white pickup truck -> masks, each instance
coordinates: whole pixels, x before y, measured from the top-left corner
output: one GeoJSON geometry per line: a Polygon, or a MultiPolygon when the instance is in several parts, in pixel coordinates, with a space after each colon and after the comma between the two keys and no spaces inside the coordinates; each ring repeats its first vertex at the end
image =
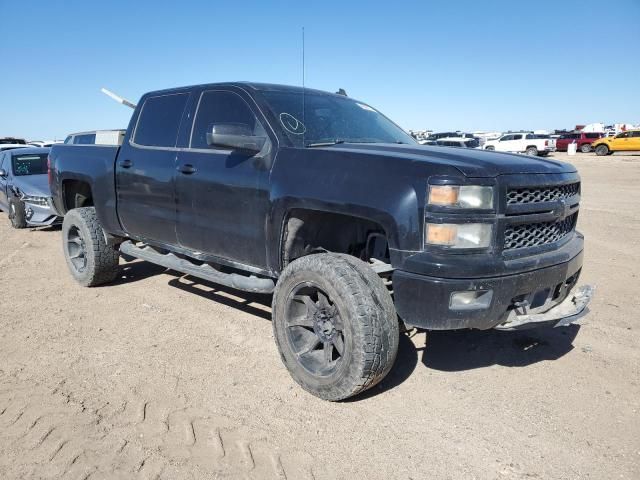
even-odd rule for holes
{"type": "Polygon", "coordinates": [[[554,150],[553,143],[548,135],[539,135],[532,132],[517,132],[502,135],[499,139],[490,140],[485,143],[483,147],[486,150],[491,150],[503,152],[522,153],[534,156],[545,156],[554,150]]]}

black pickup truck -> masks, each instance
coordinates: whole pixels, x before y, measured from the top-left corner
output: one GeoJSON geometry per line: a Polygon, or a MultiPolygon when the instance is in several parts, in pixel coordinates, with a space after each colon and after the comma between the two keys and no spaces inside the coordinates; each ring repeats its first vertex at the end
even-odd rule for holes
{"type": "Polygon", "coordinates": [[[122,146],[53,145],[49,160],[49,179],[56,211],[64,216],[63,237],[65,258],[73,276],[81,285],[94,286],[112,281],[117,276],[120,253],[146,260],[177,271],[245,291],[273,294],[273,331],[283,361],[294,379],[306,390],[326,400],[341,400],[377,384],[389,371],[396,356],[400,331],[411,326],[426,329],[513,329],[545,324],[567,325],[586,313],[591,287],[576,288],[583,261],[583,236],[575,230],[580,200],[580,179],[573,165],[551,160],[478,150],[420,146],[403,130],[368,104],[340,95],[294,87],[249,83],[220,83],[146,93],[136,107],[122,146]]]}

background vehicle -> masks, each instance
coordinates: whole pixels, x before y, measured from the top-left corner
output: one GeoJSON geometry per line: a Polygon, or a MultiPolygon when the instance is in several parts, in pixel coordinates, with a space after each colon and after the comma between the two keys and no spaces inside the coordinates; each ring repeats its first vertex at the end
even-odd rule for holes
{"type": "Polygon", "coordinates": [[[597,140],[592,143],[592,147],[595,151],[597,155],[602,156],[611,154],[617,151],[640,151],[640,130],[630,130],[618,134],[614,137],[605,137],[597,140]]]}
{"type": "Polygon", "coordinates": [[[47,175],[47,157],[50,149],[29,147],[11,150],[0,153],[0,209],[8,212],[11,223],[14,228],[23,228],[27,226],[44,226],[53,224],[58,218],[51,207],[51,198],[47,175]]]}
{"type": "Polygon", "coordinates": [[[0,152],[3,151],[15,149],[24,148],[28,147],[28,145],[24,144],[0,144],[0,152]]]}
{"type": "Polygon", "coordinates": [[[516,153],[523,153],[534,156],[545,156],[553,151],[550,138],[530,132],[516,132],[506,134],[495,140],[490,140],[486,141],[483,147],[486,150],[516,153]]]}
{"type": "Polygon", "coordinates": [[[568,145],[575,142],[578,150],[584,153],[589,153],[592,149],[591,144],[596,140],[603,137],[604,133],[590,132],[575,132],[561,135],[556,141],[556,149],[559,151],[567,151],[568,145]]]}
{"type": "Polygon", "coordinates": [[[55,144],[61,143],[65,143],[63,141],[59,140],[49,140],[47,141],[29,141],[28,144],[30,146],[42,148],[48,148],[55,144]]]}
{"type": "Polygon", "coordinates": [[[65,144],[86,145],[92,144],[107,145],[121,145],[126,131],[121,129],[117,129],[113,130],[100,130],[74,133],[67,136],[64,142],[65,144]]]}
{"type": "Polygon", "coordinates": [[[55,145],[50,152],[50,183],[56,210],[65,216],[62,231],[64,257],[72,275],[80,285],[94,286],[110,282],[118,275],[118,258],[121,253],[238,289],[273,294],[273,330],[282,359],[295,381],[312,394],[327,400],[345,399],[377,384],[389,372],[397,353],[400,325],[431,329],[488,328],[511,329],[540,324],[566,325],[583,315],[592,292],[587,287],[574,291],[582,266],[583,236],[575,231],[580,199],[580,179],[573,165],[471,149],[425,148],[371,106],[354,99],[315,90],[265,84],[229,83],[193,86],[148,93],[138,103],[121,147],[55,145]]]}
{"type": "Polygon", "coordinates": [[[474,148],[479,148],[480,146],[478,139],[472,138],[454,137],[456,138],[445,138],[447,137],[436,140],[428,141],[424,144],[428,145],[445,146],[451,147],[474,148]]]}

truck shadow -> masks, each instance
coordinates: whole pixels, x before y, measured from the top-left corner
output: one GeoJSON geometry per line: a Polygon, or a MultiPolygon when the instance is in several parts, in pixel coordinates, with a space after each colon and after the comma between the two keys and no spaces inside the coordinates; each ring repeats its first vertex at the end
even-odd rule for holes
{"type": "MultiPolygon", "coordinates": [[[[425,336],[423,331],[414,339],[401,333],[397,358],[389,374],[379,385],[346,402],[357,402],[380,394],[397,387],[411,376],[421,359],[423,366],[429,369],[448,372],[471,370],[497,365],[509,367],[525,367],[542,361],[559,359],[573,350],[573,342],[581,327],[576,324],[561,328],[539,328],[512,332],[468,330],[427,332],[424,347],[417,342],[425,336]]],[[[164,268],[147,262],[134,260],[123,265],[121,274],[114,284],[125,284],[163,273],[172,277],[168,282],[170,286],[238,310],[270,322],[272,296],[239,291],[164,268]]]]}
{"type": "Polygon", "coordinates": [[[497,365],[512,367],[524,367],[541,361],[556,360],[573,350],[573,342],[580,329],[579,325],[575,324],[560,328],[544,327],[520,331],[504,332],[494,330],[480,331],[476,330],[454,331],[433,331],[428,333],[422,359],[422,363],[429,368],[442,371],[463,371],[497,365]]]}

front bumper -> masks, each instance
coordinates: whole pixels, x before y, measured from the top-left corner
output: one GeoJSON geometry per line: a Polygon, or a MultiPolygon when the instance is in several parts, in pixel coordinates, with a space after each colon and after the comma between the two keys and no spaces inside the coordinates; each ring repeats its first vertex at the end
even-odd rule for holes
{"type": "Polygon", "coordinates": [[[591,296],[591,290],[581,297],[587,299],[579,313],[571,310],[568,305],[562,304],[567,298],[571,299],[571,290],[576,286],[583,263],[583,251],[567,262],[527,272],[490,278],[461,279],[439,278],[396,270],[393,275],[394,300],[398,314],[407,325],[432,330],[446,330],[467,328],[486,329],[497,327],[509,329],[528,324],[541,323],[542,317],[533,316],[550,313],[544,320],[553,321],[575,316],[583,312],[591,296]],[[487,308],[455,310],[450,307],[451,296],[455,292],[475,291],[492,291],[491,301],[487,308]],[[562,318],[553,317],[556,313],[562,318]]]}
{"type": "Polygon", "coordinates": [[[31,226],[48,226],[62,222],[62,218],[58,216],[56,212],[52,207],[51,199],[49,199],[47,205],[34,204],[27,201],[24,201],[27,224],[31,226]]]}

